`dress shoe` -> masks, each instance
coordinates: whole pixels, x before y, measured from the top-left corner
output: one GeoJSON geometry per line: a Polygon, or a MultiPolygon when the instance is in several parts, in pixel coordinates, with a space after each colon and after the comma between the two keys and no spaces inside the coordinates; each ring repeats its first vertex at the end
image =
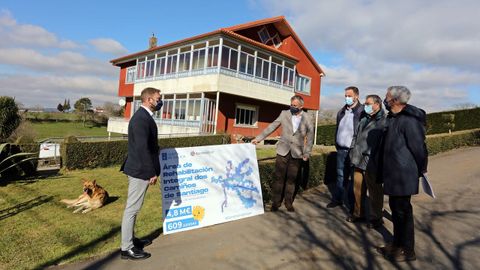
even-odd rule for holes
{"type": "Polygon", "coordinates": [[[293,206],[291,205],[285,205],[286,208],[288,212],[295,212],[295,210],[293,206]]]}
{"type": "Polygon", "coordinates": [[[152,241],[148,239],[145,239],[133,238],[133,242],[134,246],[138,248],[139,249],[143,249],[143,248],[152,244],[152,241]]]}
{"type": "Polygon", "coordinates": [[[383,219],[374,219],[376,220],[371,220],[367,225],[368,228],[371,229],[378,229],[382,227],[383,225],[383,219]]]}
{"type": "Polygon", "coordinates": [[[278,211],[279,207],[276,205],[272,205],[270,210],[272,211],[270,212],[274,212],[278,211]]]}
{"type": "Polygon", "coordinates": [[[397,262],[412,261],[416,260],[416,255],[414,251],[412,249],[411,251],[401,248],[400,249],[396,249],[395,251],[388,254],[384,256],[387,259],[391,261],[397,262]]]}
{"type": "Polygon", "coordinates": [[[389,243],[384,246],[378,247],[376,247],[377,252],[382,255],[385,256],[389,256],[399,248],[395,246],[391,243],[389,243]]]}
{"type": "Polygon", "coordinates": [[[347,222],[354,223],[361,222],[365,220],[366,219],[362,217],[348,216],[346,219],[347,222]]]}
{"type": "Polygon", "coordinates": [[[340,202],[331,201],[333,202],[330,202],[329,205],[328,203],[326,207],[329,208],[334,208],[338,206],[342,206],[344,204],[340,202]]]}
{"type": "Polygon", "coordinates": [[[122,249],[121,254],[121,259],[138,260],[146,259],[150,257],[152,255],[149,253],[145,252],[142,250],[135,247],[131,248],[131,249],[124,251],[122,249]]]}

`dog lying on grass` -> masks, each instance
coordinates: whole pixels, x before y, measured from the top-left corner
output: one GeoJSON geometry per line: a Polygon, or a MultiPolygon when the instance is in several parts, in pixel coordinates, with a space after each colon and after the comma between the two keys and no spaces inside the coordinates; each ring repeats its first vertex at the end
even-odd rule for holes
{"type": "Polygon", "coordinates": [[[67,204],[67,208],[79,207],[72,212],[75,213],[82,211],[82,213],[86,213],[101,207],[107,203],[109,197],[108,192],[96,183],[96,180],[91,181],[87,180],[84,180],[83,187],[83,193],[76,199],[69,200],[64,198],[61,202],[67,204]]]}

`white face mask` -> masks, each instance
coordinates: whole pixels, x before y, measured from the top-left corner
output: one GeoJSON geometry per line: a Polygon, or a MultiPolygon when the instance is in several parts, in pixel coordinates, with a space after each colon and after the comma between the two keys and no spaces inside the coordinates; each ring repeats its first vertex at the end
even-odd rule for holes
{"type": "Polygon", "coordinates": [[[345,97],[345,104],[349,106],[353,105],[354,102],[353,97],[345,97]]]}
{"type": "Polygon", "coordinates": [[[373,105],[364,105],[364,110],[367,114],[371,114],[373,111],[373,105]]]}

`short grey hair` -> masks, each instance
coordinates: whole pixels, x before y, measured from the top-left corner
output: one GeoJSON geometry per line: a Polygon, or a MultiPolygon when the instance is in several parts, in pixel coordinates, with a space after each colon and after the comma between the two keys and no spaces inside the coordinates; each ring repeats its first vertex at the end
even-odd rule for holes
{"type": "Polygon", "coordinates": [[[387,88],[387,92],[389,92],[392,98],[398,101],[402,104],[407,104],[411,96],[411,92],[410,91],[407,87],[403,86],[391,86],[387,88]]]}
{"type": "Polygon", "coordinates": [[[295,96],[291,97],[291,101],[296,100],[300,103],[301,106],[305,105],[304,104],[304,100],[301,96],[297,95],[293,95],[295,96]]]}

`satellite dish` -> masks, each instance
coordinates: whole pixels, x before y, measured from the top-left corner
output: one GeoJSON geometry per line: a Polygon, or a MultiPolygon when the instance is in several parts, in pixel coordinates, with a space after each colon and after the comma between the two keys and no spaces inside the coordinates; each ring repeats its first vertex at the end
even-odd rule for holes
{"type": "Polygon", "coordinates": [[[124,105],[125,107],[126,101],[124,98],[121,98],[120,100],[119,98],[118,104],[123,107],[124,105]]]}

